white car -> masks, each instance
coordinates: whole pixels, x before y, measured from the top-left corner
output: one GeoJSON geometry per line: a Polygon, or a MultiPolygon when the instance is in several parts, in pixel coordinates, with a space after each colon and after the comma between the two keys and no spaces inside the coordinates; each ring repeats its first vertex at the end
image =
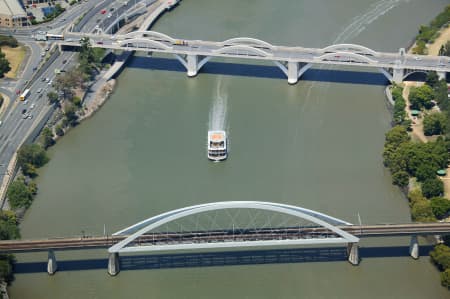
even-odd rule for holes
{"type": "Polygon", "coordinates": [[[33,109],[35,106],[35,104],[32,104],[30,107],[30,109],[33,109]]]}

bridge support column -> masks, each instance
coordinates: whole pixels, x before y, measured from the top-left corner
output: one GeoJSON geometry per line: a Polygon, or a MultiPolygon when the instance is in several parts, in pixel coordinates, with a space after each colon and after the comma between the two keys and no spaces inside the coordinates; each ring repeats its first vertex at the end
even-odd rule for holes
{"type": "Polygon", "coordinates": [[[191,54],[187,55],[187,74],[189,77],[193,77],[197,75],[198,69],[198,56],[196,55],[189,55],[191,54]]]}
{"type": "Polygon", "coordinates": [[[409,250],[410,256],[414,259],[419,259],[419,245],[417,236],[414,235],[412,236],[411,237],[409,250]]]}
{"type": "Polygon", "coordinates": [[[437,72],[437,73],[439,80],[446,79],[446,72],[444,71],[440,71],[442,72],[437,72]]]}
{"type": "Polygon", "coordinates": [[[112,276],[116,276],[119,272],[120,271],[119,264],[119,254],[117,253],[111,253],[109,254],[108,263],[108,274],[112,276]]]}
{"type": "Polygon", "coordinates": [[[298,75],[299,63],[289,61],[288,64],[288,83],[291,84],[296,84],[298,81],[298,75]]]}
{"type": "Polygon", "coordinates": [[[347,250],[348,260],[353,266],[359,265],[360,260],[359,257],[359,248],[358,243],[348,243],[347,250]]]}
{"type": "Polygon", "coordinates": [[[395,67],[393,69],[393,82],[398,84],[403,82],[404,73],[404,69],[403,68],[399,68],[395,67]]]}
{"type": "Polygon", "coordinates": [[[48,253],[48,258],[47,271],[49,275],[53,275],[56,271],[57,269],[57,265],[56,258],[55,254],[53,250],[49,250],[48,253]]]}

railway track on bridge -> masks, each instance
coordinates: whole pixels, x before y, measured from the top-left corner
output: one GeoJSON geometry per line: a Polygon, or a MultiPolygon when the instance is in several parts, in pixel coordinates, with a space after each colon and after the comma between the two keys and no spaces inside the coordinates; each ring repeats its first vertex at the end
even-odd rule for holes
{"type": "MultiPolygon", "coordinates": [[[[183,232],[161,232],[143,235],[134,241],[134,245],[168,245],[172,244],[230,242],[248,242],[266,240],[291,240],[300,239],[331,238],[336,237],[336,234],[322,227],[286,227],[282,228],[244,229],[183,232]]],[[[56,250],[71,250],[86,249],[107,248],[114,245],[128,237],[128,235],[120,236],[101,236],[85,237],[55,238],[35,240],[12,240],[0,241],[0,251],[5,253],[56,250]]],[[[409,236],[450,234],[450,223],[419,223],[415,224],[391,224],[375,225],[353,226],[339,226],[339,228],[353,235],[361,238],[370,237],[409,236]]]]}

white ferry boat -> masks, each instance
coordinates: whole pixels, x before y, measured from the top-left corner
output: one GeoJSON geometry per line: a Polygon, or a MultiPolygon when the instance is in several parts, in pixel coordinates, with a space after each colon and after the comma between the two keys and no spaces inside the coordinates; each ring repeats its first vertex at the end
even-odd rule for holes
{"type": "Polygon", "coordinates": [[[228,154],[227,149],[227,141],[226,132],[224,131],[208,131],[208,159],[215,161],[221,161],[226,159],[228,154]]]}

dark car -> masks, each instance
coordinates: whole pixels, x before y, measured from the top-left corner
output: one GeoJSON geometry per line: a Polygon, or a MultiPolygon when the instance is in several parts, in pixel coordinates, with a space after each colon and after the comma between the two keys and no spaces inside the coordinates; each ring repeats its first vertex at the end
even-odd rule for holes
{"type": "Polygon", "coordinates": [[[25,109],[23,109],[22,112],[22,114],[25,114],[27,110],[25,109]]]}
{"type": "Polygon", "coordinates": [[[64,65],[67,61],[68,60],[63,60],[62,62],[64,65]]]}

